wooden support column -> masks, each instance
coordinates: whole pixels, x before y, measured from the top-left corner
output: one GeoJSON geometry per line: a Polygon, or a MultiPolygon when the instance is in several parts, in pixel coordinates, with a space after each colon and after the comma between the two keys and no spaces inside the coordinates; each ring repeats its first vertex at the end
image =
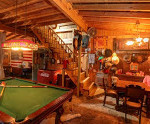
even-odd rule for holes
{"type": "Polygon", "coordinates": [[[65,75],[65,69],[62,69],[62,87],[64,87],[64,83],[65,75]]]}
{"type": "Polygon", "coordinates": [[[77,82],[78,80],[77,85],[77,95],[79,98],[80,94],[80,84],[81,78],[80,80],[81,74],[80,76],[81,72],[81,54],[82,46],[82,42],[81,45],[79,49],[78,56],[78,77],[77,82]]]}
{"type": "Polygon", "coordinates": [[[88,64],[89,58],[89,53],[87,51],[86,63],[86,77],[90,76],[88,75],[89,71],[88,73],[88,68],[89,62],[88,64]]]}
{"type": "Polygon", "coordinates": [[[6,78],[5,77],[3,66],[3,54],[2,45],[1,47],[2,42],[4,42],[6,38],[6,33],[4,32],[0,32],[0,79],[6,78]]]}

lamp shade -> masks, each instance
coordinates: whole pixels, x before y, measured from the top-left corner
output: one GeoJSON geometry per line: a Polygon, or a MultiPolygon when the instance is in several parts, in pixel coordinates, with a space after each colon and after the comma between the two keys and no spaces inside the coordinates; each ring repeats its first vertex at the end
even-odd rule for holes
{"type": "Polygon", "coordinates": [[[2,48],[6,49],[21,50],[38,50],[38,45],[36,44],[32,41],[25,39],[20,39],[18,40],[12,40],[6,41],[3,43],[2,44],[2,48]]]}
{"type": "Polygon", "coordinates": [[[113,53],[112,58],[112,63],[116,65],[119,63],[119,58],[118,58],[116,53],[113,53]]]}

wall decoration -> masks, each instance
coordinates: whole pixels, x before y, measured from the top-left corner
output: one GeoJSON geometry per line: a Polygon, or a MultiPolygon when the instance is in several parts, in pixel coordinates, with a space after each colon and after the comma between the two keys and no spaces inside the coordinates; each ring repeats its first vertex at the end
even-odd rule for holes
{"type": "Polygon", "coordinates": [[[138,40],[137,42],[135,38],[117,38],[119,39],[114,39],[115,44],[114,42],[115,45],[117,45],[113,47],[116,47],[116,50],[121,50],[119,51],[128,50],[149,50],[149,41],[147,42],[143,42],[140,44],[139,45],[138,40]]]}
{"type": "Polygon", "coordinates": [[[96,50],[105,48],[106,47],[106,43],[108,38],[106,37],[98,36],[94,38],[94,46],[96,50]]]}
{"type": "Polygon", "coordinates": [[[138,71],[138,64],[136,63],[131,63],[130,66],[130,70],[134,71],[138,71]]]}
{"type": "Polygon", "coordinates": [[[11,54],[11,60],[19,60],[23,58],[23,52],[21,51],[12,51],[11,54]]]}
{"type": "Polygon", "coordinates": [[[89,54],[89,62],[90,64],[94,64],[95,62],[95,54],[89,54]]]}
{"type": "Polygon", "coordinates": [[[82,46],[83,48],[87,48],[89,43],[89,36],[87,35],[83,35],[82,38],[82,46]]]}
{"type": "Polygon", "coordinates": [[[33,51],[13,51],[12,49],[11,54],[11,61],[10,62],[12,67],[21,67],[22,62],[25,61],[30,62],[28,63],[32,64],[32,61],[33,51]]]}

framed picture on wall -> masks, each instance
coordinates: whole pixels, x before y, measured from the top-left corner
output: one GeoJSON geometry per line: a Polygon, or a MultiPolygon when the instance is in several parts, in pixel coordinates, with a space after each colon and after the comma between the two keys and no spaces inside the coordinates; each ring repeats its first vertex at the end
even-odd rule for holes
{"type": "Polygon", "coordinates": [[[130,70],[133,71],[138,71],[138,64],[136,63],[131,63],[130,66],[130,70]]]}
{"type": "Polygon", "coordinates": [[[139,44],[136,40],[135,38],[115,38],[114,42],[115,46],[114,46],[116,50],[122,51],[126,51],[130,50],[128,51],[139,50],[149,50],[149,42],[142,42],[142,45],[141,43],[139,47],[139,44]],[[133,42],[133,44],[131,45],[127,45],[127,42],[133,42]]]}
{"type": "Polygon", "coordinates": [[[21,60],[23,57],[23,52],[21,51],[11,51],[11,60],[21,60]]]}
{"type": "Polygon", "coordinates": [[[94,46],[96,50],[100,49],[104,49],[106,46],[107,41],[107,37],[98,36],[94,38],[94,46]]]}

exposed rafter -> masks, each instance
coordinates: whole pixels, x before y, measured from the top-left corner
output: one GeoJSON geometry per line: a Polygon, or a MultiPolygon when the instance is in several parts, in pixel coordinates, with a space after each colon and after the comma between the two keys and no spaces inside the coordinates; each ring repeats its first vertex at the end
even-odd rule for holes
{"type": "Polygon", "coordinates": [[[95,4],[97,3],[93,4],[82,4],[78,3],[80,4],[73,4],[73,8],[75,9],[82,10],[96,10],[111,11],[132,11],[130,12],[134,11],[149,12],[150,12],[150,3],[148,4],[95,4]]]}
{"type": "Polygon", "coordinates": [[[150,12],[123,12],[109,11],[88,11],[90,10],[86,11],[82,10],[84,11],[79,11],[79,14],[83,16],[84,18],[84,16],[99,17],[111,17],[126,18],[141,18],[143,19],[146,18],[144,19],[148,18],[146,19],[150,18],[150,12]]]}
{"type": "Polygon", "coordinates": [[[101,4],[105,3],[109,4],[114,3],[150,3],[150,1],[148,0],[67,0],[68,2],[75,3],[81,3],[79,4],[84,3],[101,3],[101,4]]]}
{"type": "MultiPolygon", "coordinates": [[[[0,24],[0,30],[5,30],[6,31],[15,33],[15,28],[10,27],[5,25],[1,23],[0,24]]],[[[25,33],[25,31],[18,29],[16,29],[16,34],[24,35],[25,33]]],[[[27,36],[31,36],[32,38],[33,34],[32,33],[28,33],[27,31],[27,36]]]]}
{"type": "Polygon", "coordinates": [[[62,12],[63,12],[64,16],[65,15],[72,21],[80,27],[85,31],[87,31],[87,26],[85,22],[79,14],[78,16],[78,13],[74,10],[72,9],[70,4],[68,4],[66,0],[44,0],[47,4],[51,5],[52,4],[56,7],[62,12]]]}

